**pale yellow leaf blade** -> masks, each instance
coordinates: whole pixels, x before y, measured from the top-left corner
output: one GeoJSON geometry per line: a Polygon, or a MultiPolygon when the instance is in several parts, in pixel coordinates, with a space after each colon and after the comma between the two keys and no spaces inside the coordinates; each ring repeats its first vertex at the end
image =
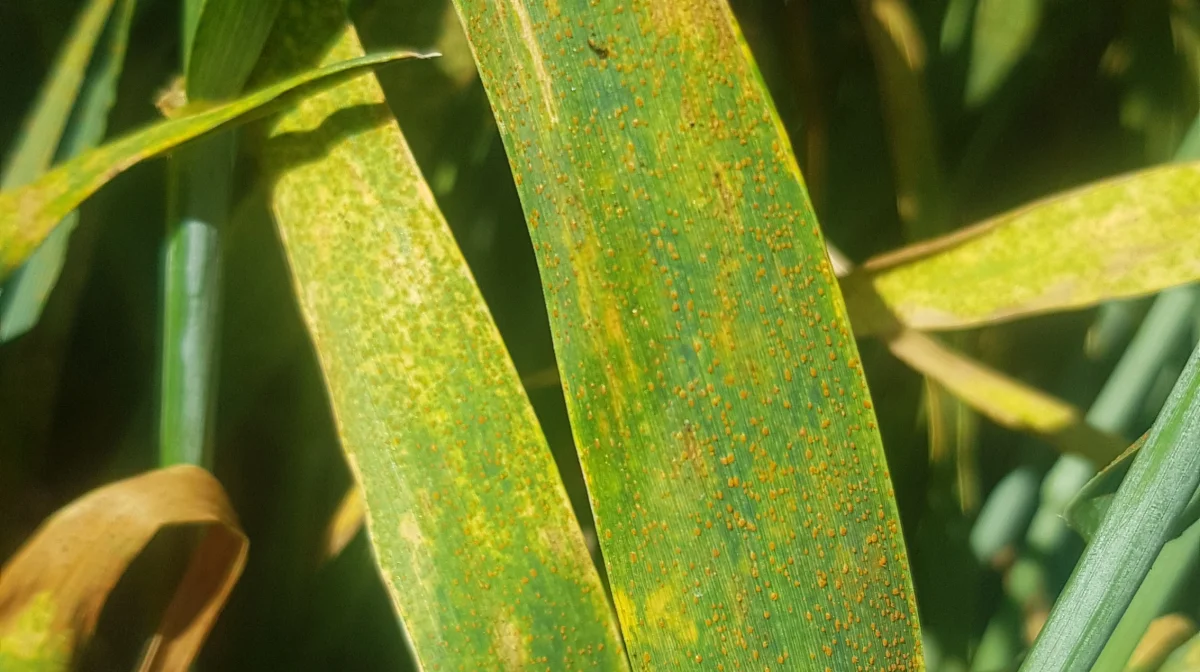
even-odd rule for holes
{"type": "Polygon", "coordinates": [[[1200,279],[1200,163],[1161,166],[1106,180],[1042,200],[961,231],[873,259],[842,281],[856,334],[869,335],[886,332],[890,323],[889,312],[906,327],[922,330],[951,330],[981,326],[1043,313],[1083,308],[1108,300],[1151,293],[1200,279]]]}

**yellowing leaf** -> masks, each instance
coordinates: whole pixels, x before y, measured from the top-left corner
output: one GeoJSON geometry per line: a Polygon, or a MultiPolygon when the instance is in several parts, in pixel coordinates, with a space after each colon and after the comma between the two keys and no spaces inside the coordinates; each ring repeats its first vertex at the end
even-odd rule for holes
{"type": "Polygon", "coordinates": [[[1097,467],[1105,466],[1118,455],[1125,446],[1119,438],[1093,428],[1084,421],[1078,410],[1069,404],[1006,376],[939,343],[930,336],[911,330],[903,330],[887,338],[888,349],[897,357],[916,370],[941,384],[954,395],[997,423],[1016,430],[1030,432],[1042,436],[1065,452],[1075,452],[1090,458],[1097,467]]]}
{"type": "Polygon", "coordinates": [[[1195,672],[1200,669],[1200,635],[1195,635],[1173,652],[1172,652],[1159,670],[1159,672],[1195,672]]]}
{"type": "Polygon", "coordinates": [[[106,598],[129,564],[161,528],[173,525],[196,524],[209,525],[143,659],[141,670],[185,670],[204,640],[245,565],[247,544],[219,482],[197,467],[179,466],[137,476],[94,490],[52,515],[0,570],[0,669],[67,670],[74,654],[91,636],[106,598]]]}
{"type": "Polygon", "coordinates": [[[0,192],[0,279],[5,276],[21,263],[46,237],[61,219],[116,175],[143,160],[166,152],[183,143],[232,124],[241,123],[266,112],[265,107],[299,87],[318,84],[331,78],[351,75],[364,69],[400,59],[421,56],[412,52],[391,51],[355,59],[302,73],[263,88],[231,102],[183,108],[176,117],[158,123],[81,155],[64,163],[25,186],[0,192]]]}
{"type": "Polygon", "coordinates": [[[569,413],[631,662],[639,669],[922,669],[921,646],[906,554],[872,406],[833,273],[788,140],[727,5],[720,0],[630,3],[622,0],[456,0],[507,150],[537,254],[569,413]]]}
{"type": "Polygon", "coordinates": [[[963,329],[1037,314],[1086,307],[1104,301],[1148,293],[1200,279],[1200,164],[1173,164],[1110,179],[1040,201],[961,231],[875,258],[842,281],[856,335],[886,334],[893,316],[906,326],[920,330],[963,329]]]}
{"type": "MultiPolygon", "coordinates": [[[[368,534],[385,583],[423,669],[464,670],[504,669],[623,670],[626,665],[616,625],[547,445],[496,328],[456,244],[373,77],[363,76],[305,99],[273,122],[259,154],[273,181],[271,203],[295,281],[297,296],[326,380],[341,442],[363,495],[368,534]]],[[[294,0],[285,6],[263,59],[270,73],[356,57],[362,51],[354,30],[346,25],[339,0],[294,0]]]]}
{"type": "Polygon", "coordinates": [[[322,546],[321,561],[329,560],[339,555],[358,533],[361,529],[365,518],[364,502],[357,486],[352,485],[347,490],[325,530],[322,546]]]}
{"type": "Polygon", "coordinates": [[[1125,669],[1129,672],[1154,672],[1160,669],[1171,653],[1186,643],[1198,630],[1191,618],[1179,613],[1170,613],[1153,620],[1138,644],[1125,669]]]}
{"type": "MultiPolygon", "coordinates": [[[[74,94],[66,103],[67,111],[75,104],[75,115],[60,145],[58,135],[43,139],[47,145],[58,146],[59,157],[74,156],[101,143],[106,130],[108,113],[115,99],[118,79],[124,63],[125,53],[135,5],[134,0],[120,0],[108,23],[106,44],[95,57],[76,103],[74,94]]],[[[0,299],[0,342],[7,342],[29,331],[37,322],[44,306],[61,273],[71,235],[78,220],[78,211],[69,214],[5,284],[0,299]]],[[[61,79],[81,77],[89,64],[72,56],[81,39],[96,40],[93,34],[76,34],[66,46],[67,54],[56,65],[56,71],[47,86],[48,90],[55,88],[61,79]]],[[[50,165],[48,155],[45,163],[36,167],[25,165],[26,173],[20,183],[33,179],[50,165]]],[[[33,114],[63,114],[62,110],[47,102],[46,106],[39,105],[33,114]]],[[[6,180],[0,182],[5,187],[19,186],[6,180]]],[[[89,25],[88,30],[98,32],[98,28],[89,25]]]]}

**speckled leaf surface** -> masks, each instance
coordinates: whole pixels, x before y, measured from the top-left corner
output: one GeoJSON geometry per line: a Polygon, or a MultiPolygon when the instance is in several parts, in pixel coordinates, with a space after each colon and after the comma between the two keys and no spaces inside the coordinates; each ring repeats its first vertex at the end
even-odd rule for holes
{"type": "Polygon", "coordinates": [[[833,272],[788,141],[727,6],[718,0],[651,2],[610,0],[456,0],[502,133],[538,257],[568,406],[630,659],[640,670],[922,670],[918,627],[904,545],[871,402],[833,272]]]}
{"type": "Polygon", "coordinates": [[[873,259],[842,281],[857,335],[867,335],[890,330],[889,311],[907,327],[923,330],[963,329],[1048,312],[1081,308],[1118,298],[1145,294],[1200,279],[1200,164],[1173,164],[1103,181],[1043,200],[948,236],[873,259]]]}
{"type": "Polygon", "coordinates": [[[231,102],[220,104],[203,104],[180,110],[170,119],[162,121],[65,162],[24,186],[0,192],[0,280],[22,263],[65,216],[114,177],[140,161],[160,155],[188,141],[235,123],[243,122],[269,110],[270,105],[286,94],[306,85],[317,85],[330,79],[400,59],[417,56],[410,52],[393,51],[371,55],[305,72],[272,84],[231,102]]]}
{"type": "MultiPolygon", "coordinates": [[[[364,76],[307,99],[274,122],[260,154],[274,178],[272,206],[293,272],[298,297],[324,373],[342,444],[364,495],[368,532],[383,577],[424,670],[624,670],[626,665],[615,620],[569,504],[552,457],[497,330],[450,232],[373,77],[364,76]]],[[[264,55],[269,70],[293,70],[357,56],[362,50],[352,29],[344,27],[340,0],[295,0],[286,4],[264,55]]]]}

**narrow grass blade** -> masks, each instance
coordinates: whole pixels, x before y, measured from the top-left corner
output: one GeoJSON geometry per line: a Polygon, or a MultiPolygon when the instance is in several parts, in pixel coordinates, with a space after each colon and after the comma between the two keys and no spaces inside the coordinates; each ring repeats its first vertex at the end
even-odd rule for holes
{"type": "Polygon", "coordinates": [[[1143,436],[1087,482],[1074,497],[1064,513],[1064,521],[1086,540],[1090,541],[1106,514],[1111,503],[1137,452],[1143,445],[1146,437],[1143,436]]]}
{"type": "Polygon", "coordinates": [[[1096,429],[1087,424],[1076,408],[1053,396],[1037,390],[962,355],[925,334],[911,330],[903,330],[886,341],[892,353],[918,371],[938,382],[955,395],[1000,425],[1041,436],[1061,450],[1085,456],[1099,468],[1107,464],[1119,454],[1124,446],[1118,437],[1096,429]]]}
{"type": "Polygon", "coordinates": [[[456,0],[506,147],[537,254],[569,410],[626,644],[637,669],[794,667],[803,669],[922,668],[921,643],[905,550],[872,405],[829,261],[789,142],[728,7],[721,1],[695,0],[631,5],[613,0],[562,0],[556,2],[456,0]]]}
{"type": "MultiPolygon", "coordinates": [[[[1089,540],[1103,518],[1120,483],[1133,460],[1134,452],[1144,443],[1144,437],[1095,477],[1082,465],[1061,457],[1045,481],[1043,500],[1027,539],[1028,545],[1019,561],[1045,577],[1053,575],[1053,567],[1075,562],[1074,553],[1065,537],[1068,523],[1089,540]],[[1064,498],[1070,498],[1065,507],[1057,505],[1064,498]]],[[[1187,312],[1186,289],[1174,289],[1157,297],[1149,315],[1138,329],[1086,416],[1087,423],[1103,431],[1126,433],[1135,410],[1141,406],[1153,379],[1163,367],[1172,346],[1186,331],[1186,322],[1179,319],[1179,315],[1187,312]]],[[[1195,562],[1196,550],[1175,539],[1164,549],[1107,644],[1095,667],[1108,670],[1121,669],[1151,620],[1160,614],[1173,588],[1195,562]]],[[[1194,500],[1169,535],[1173,538],[1194,520],[1194,500]]],[[[1177,151],[1176,160],[1196,159],[1195,145],[1186,140],[1177,151]]]]}
{"type": "Polygon", "coordinates": [[[1038,491],[1042,474],[1031,465],[1021,465],[1016,469],[1004,475],[992,489],[980,509],[970,533],[970,547],[977,560],[982,564],[997,566],[1007,557],[1011,557],[1034,515],[1038,501],[1038,491]]]}
{"type": "Polygon", "coordinates": [[[857,0],[856,5],[873,58],[885,117],[896,186],[896,206],[909,241],[917,241],[945,233],[953,225],[950,195],[940,166],[939,145],[924,85],[924,72],[927,55],[925,43],[912,11],[904,0],[857,0]]]}
{"type": "Polygon", "coordinates": [[[356,485],[352,485],[348,489],[326,528],[323,538],[320,561],[325,562],[337,557],[354,538],[362,528],[366,513],[365,507],[361,493],[356,485]]]}
{"type": "MultiPolygon", "coordinates": [[[[329,91],[308,97],[273,122],[259,154],[273,181],[271,203],[296,284],[296,293],[324,374],[341,441],[364,498],[368,534],[388,590],[423,669],[626,669],[615,621],[537,421],[486,306],[373,77],[360,77],[329,91]]],[[[340,0],[294,0],[285,7],[263,57],[263,67],[274,75],[355,56],[362,52],[354,30],[346,25],[340,0]]]]}
{"type": "Polygon", "coordinates": [[[940,51],[945,55],[951,55],[960,51],[963,47],[970,32],[971,26],[978,3],[978,0],[949,0],[946,5],[941,25],[939,43],[940,51]]]}
{"type": "Polygon", "coordinates": [[[1026,670],[1088,670],[1094,663],[1162,547],[1168,540],[1171,529],[1200,482],[1200,348],[1194,353],[1118,491],[1101,526],[1082,557],[1022,668],[1026,670]]]}
{"type": "Polygon", "coordinates": [[[247,122],[270,112],[279,99],[301,87],[326,85],[378,65],[422,55],[406,51],[389,51],[330,65],[294,76],[224,104],[199,104],[181,109],[171,118],[85,153],[55,168],[28,185],[0,192],[0,278],[6,276],[25,259],[49,234],[61,219],[116,175],[141,161],[167,152],[190,140],[231,125],[247,122]]]}
{"type": "Polygon", "coordinates": [[[843,284],[858,335],[874,334],[888,327],[888,311],[907,326],[921,330],[963,329],[1037,314],[1086,307],[1104,301],[1149,293],[1200,279],[1200,228],[1194,205],[1194,195],[1200,187],[1200,164],[1172,164],[1092,184],[1024,207],[956,233],[871,260],[843,284]]]}
{"type": "MultiPolygon", "coordinates": [[[[1147,654],[1150,659],[1160,659],[1172,650],[1163,646],[1154,649],[1153,644],[1159,635],[1165,633],[1153,631],[1154,620],[1169,617],[1160,617],[1178,598],[1180,591],[1184,590],[1200,559],[1200,524],[1193,523],[1188,529],[1165,545],[1104,647],[1091,672],[1117,672],[1134,667],[1145,670],[1149,665],[1138,667],[1134,665],[1139,649],[1149,649],[1148,654],[1162,653],[1161,657],[1147,654]]],[[[1183,643],[1176,640],[1176,646],[1183,643]]]]}
{"type": "Polygon", "coordinates": [[[1165,358],[1186,335],[1200,297],[1200,291],[1194,286],[1172,288],[1162,293],[1155,301],[1110,377],[1112,384],[1106,384],[1092,406],[1091,413],[1114,431],[1123,432],[1130,428],[1141,405],[1162,368],[1165,358]]]}
{"type": "Polygon", "coordinates": [[[53,514],[0,570],[0,670],[70,670],[74,652],[85,644],[93,632],[106,598],[130,563],[162,527],[178,525],[209,525],[144,657],[141,670],[184,670],[198,651],[241,572],[248,546],[220,484],[207,472],[187,465],[152,472],[114,483],[91,492],[53,514]]]}
{"type": "Polygon", "coordinates": [[[55,155],[84,80],[88,66],[112,8],[115,0],[90,0],[83,8],[71,32],[57,58],[33,108],[27,117],[16,147],[9,155],[0,178],[0,189],[7,190],[23,185],[33,180],[47,168],[55,155]]]}
{"type": "MultiPolygon", "coordinates": [[[[909,241],[924,240],[944,233],[954,225],[950,192],[942,171],[938,138],[924,84],[926,46],[916,19],[905,0],[857,0],[856,4],[874,63],[887,132],[895,186],[896,208],[909,241]]],[[[979,419],[962,400],[935,378],[926,377],[924,400],[930,459],[934,462],[944,461],[955,470],[959,512],[976,508],[977,481],[976,438],[979,419]]],[[[961,349],[970,347],[964,334],[951,338],[951,344],[961,349]]],[[[947,510],[948,517],[958,515],[947,510]]]]}
{"type": "MultiPolygon", "coordinates": [[[[59,158],[70,158],[99,144],[105,135],[108,113],[115,99],[117,82],[123,66],[135,0],[121,0],[108,24],[106,45],[93,61],[58,153],[59,158]]],[[[0,297],[0,343],[11,340],[31,329],[36,323],[61,271],[71,234],[78,220],[78,212],[72,211],[37,249],[29,259],[9,278],[0,297]]],[[[69,59],[63,59],[73,67],[75,63],[69,59]]]]}

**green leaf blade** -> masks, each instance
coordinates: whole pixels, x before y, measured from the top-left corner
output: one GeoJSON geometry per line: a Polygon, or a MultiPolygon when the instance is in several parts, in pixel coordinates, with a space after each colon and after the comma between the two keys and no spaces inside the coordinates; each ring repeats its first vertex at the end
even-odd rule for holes
{"type": "Polygon", "coordinates": [[[240,93],[258,59],[283,0],[206,0],[199,10],[192,9],[187,13],[198,12],[194,28],[194,35],[188,43],[189,52],[186,59],[186,88],[190,100],[217,100],[229,98],[240,93]]]}
{"type": "Polygon", "coordinates": [[[217,105],[184,108],[178,116],[153,125],[83,154],[55,168],[28,185],[0,192],[0,277],[6,276],[24,261],[49,234],[61,219],[115,176],[143,160],[157,156],[193,139],[236,123],[248,121],[283,96],[308,85],[317,85],[355,74],[360,71],[405,58],[418,58],[422,55],[406,51],[391,51],[367,56],[309,71],[251,93],[235,101],[217,105]]]}
{"type": "Polygon", "coordinates": [[[1110,505],[1104,519],[1050,615],[1022,669],[1084,671],[1093,665],[1163,546],[1170,540],[1174,527],[1200,482],[1200,375],[1200,348],[1192,356],[1110,505]]]}
{"type": "Polygon", "coordinates": [[[574,0],[550,3],[456,1],[501,129],[537,253],[571,419],[630,658],[637,669],[794,667],[798,669],[922,669],[919,634],[905,551],[870,399],[824,246],[788,141],[728,8],[722,1],[628,4],[574,0]]]}
{"type": "Polygon", "coordinates": [[[922,330],[964,329],[1049,312],[1082,308],[1104,301],[1150,293],[1200,279],[1200,235],[1194,196],[1200,188],[1200,164],[1190,163],[1156,167],[1096,183],[1037,202],[956,233],[871,260],[842,284],[854,318],[856,334],[865,335],[887,332],[890,312],[907,327],[922,330]]]}
{"type": "MultiPolygon", "coordinates": [[[[305,100],[273,123],[259,153],[272,177],[272,207],[294,277],[297,296],[321,363],[343,448],[364,495],[368,533],[383,579],[423,669],[478,669],[627,670],[615,620],[573,514],[551,454],[503,344],[459,250],[373,77],[362,77],[305,100]]],[[[284,11],[263,60],[273,70],[292,70],[361,53],[355,32],[344,24],[340,0],[294,0],[284,11]]]]}

